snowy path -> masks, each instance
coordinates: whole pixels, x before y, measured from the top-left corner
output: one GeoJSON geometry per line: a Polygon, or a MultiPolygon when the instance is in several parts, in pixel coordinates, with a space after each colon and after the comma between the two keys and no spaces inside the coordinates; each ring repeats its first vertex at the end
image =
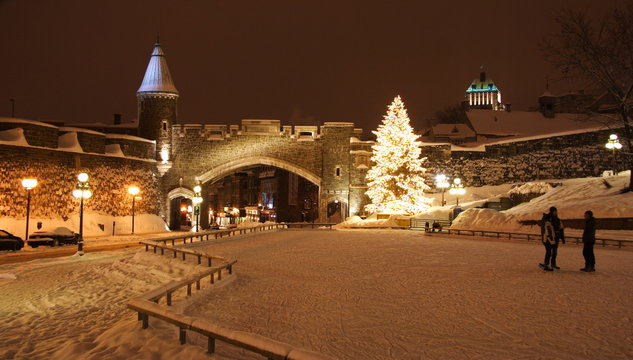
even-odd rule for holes
{"type": "Polygon", "coordinates": [[[577,269],[582,266],[581,246],[568,246],[560,248],[559,265],[564,269],[555,273],[544,273],[536,267],[543,254],[542,246],[531,243],[453,239],[407,231],[357,231],[286,231],[222,242],[210,246],[215,254],[238,258],[237,279],[231,286],[218,289],[210,297],[192,304],[187,311],[241,330],[252,331],[282,341],[347,359],[510,359],[558,358],[563,359],[623,359],[633,357],[633,300],[630,295],[633,282],[633,251],[597,249],[598,272],[594,274],[581,273],[577,269]]]}

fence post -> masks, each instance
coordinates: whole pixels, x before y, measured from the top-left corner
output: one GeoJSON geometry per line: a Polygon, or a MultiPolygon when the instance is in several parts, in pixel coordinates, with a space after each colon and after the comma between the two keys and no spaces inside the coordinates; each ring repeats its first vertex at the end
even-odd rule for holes
{"type": "Polygon", "coordinates": [[[206,258],[208,259],[208,266],[210,267],[212,265],[212,261],[210,257],[206,258]]]}
{"type": "Polygon", "coordinates": [[[167,306],[171,306],[172,294],[171,290],[170,292],[169,290],[166,295],[166,298],[167,306]]]}
{"type": "Polygon", "coordinates": [[[161,255],[164,255],[164,248],[161,247],[160,250],[161,248],[161,255]]]}
{"type": "Polygon", "coordinates": [[[145,244],[145,250],[147,253],[148,250],[148,246],[149,248],[148,244],[145,244]]]}
{"type": "Polygon", "coordinates": [[[143,314],[142,317],[143,315],[142,322],[142,329],[147,329],[148,327],[148,318],[149,318],[147,314],[143,314]]]}
{"type": "Polygon", "coordinates": [[[215,352],[215,339],[210,336],[208,336],[208,342],[207,353],[209,353],[211,354],[215,352]]]}
{"type": "Polygon", "coordinates": [[[196,282],[196,290],[200,290],[201,286],[200,280],[199,278],[196,282]]]}
{"type": "Polygon", "coordinates": [[[192,284],[190,283],[188,284],[187,285],[187,295],[190,296],[191,296],[192,292],[192,286],[191,286],[192,284]]]}
{"type": "Polygon", "coordinates": [[[218,272],[218,280],[221,280],[222,278],[222,269],[220,268],[218,272]]]}
{"type": "Polygon", "coordinates": [[[177,256],[177,250],[175,249],[173,249],[173,254],[174,256],[172,257],[176,258],[177,256]]]}
{"type": "Polygon", "coordinates": [[[184,328],[180,327],[180,331],[179,336],[180,344],[183,345],[186,343],[186,330],[184,328]]]}

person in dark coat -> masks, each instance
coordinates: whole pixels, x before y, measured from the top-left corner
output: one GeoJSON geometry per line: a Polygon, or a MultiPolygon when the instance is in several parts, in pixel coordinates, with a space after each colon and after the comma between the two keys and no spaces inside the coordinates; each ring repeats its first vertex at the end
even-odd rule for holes
{"type": "Polygon", "coordinates": [[[587,272],[595,272],[595,259],[594,250],[596,226],[596,220],[593,216],[593,212],[589,210],[584,213],[585,225],[582,236],[583,240],[583,256],[585,260],[585,267],[579,270],[587,272]]]}
{"type": "Polygon", "coordinates": [[[558,244],[562,240],[564,242],[562,221],[558,217],[556,207],[551,207],[548,213],[543,215],[541,222],[541,226],[542,242],[546,249],[544,263],[538,264],[546,271],[553,271],[553,269],[561,269],[556,264],[558,244]]]}

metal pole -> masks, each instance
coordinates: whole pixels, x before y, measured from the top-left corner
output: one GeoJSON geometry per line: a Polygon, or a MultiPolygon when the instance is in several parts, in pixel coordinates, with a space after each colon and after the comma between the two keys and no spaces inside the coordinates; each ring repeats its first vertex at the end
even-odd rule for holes
{"type": "Polygon", "coordinates": [[[459,205],[459,196],[456,196],[456,207],[460,206],[459,205]]]}
{"type": "Polygon", "coordinates": [[[612,163],[613,175],[615,176],[617,174],[616,163],[616,151],[615,146],[612,151],[612,163]]]}
{"type": "Polygon", "coordinates": [[[78,247],[78,253],[81,257],[84,253],[83,248],[83,200],[84,190],[82,190],[82,193],[80,199],[80,222],[79,226],[80,234],[80,238],[77,243],[78,247]]]}
{"type": "Polygon", "coordinates": [[[135,196],[133,195],[132,212],[132,234],[134,234],[135,216],[135,196]]]}
{"type": "Polygon", "coordinates": [[[445,199],[445,188],[442,188],[442,198],[441,205],[444,206],[446,204],[445,199]]]}
{"type": "Polygon", "coordinates": [[[30,214],[30,206],[31,196],[30,189],[27,189],[27,198],[26,217],[26,230],[24,242],[28,241],[29,220],[30,214]]]}
{"type": "Polygon", "coordinates": [[[199,232],[199,220],[200,212],[200,208],[198,205],[198,212],[196,216],[196,232],[199,232]]]}

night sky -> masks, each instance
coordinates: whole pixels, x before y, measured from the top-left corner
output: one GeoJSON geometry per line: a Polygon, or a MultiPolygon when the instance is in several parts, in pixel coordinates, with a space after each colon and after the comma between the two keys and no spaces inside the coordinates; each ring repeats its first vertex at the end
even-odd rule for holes
{"type": "Polygon", "coordinates": [[[180,92],[179,123],[236,124],[243,118],[277,118],[287,125],[316,124],[331,121],[350,121],[368,131],[376,127],[394,96],[400,94],[408,107],[414,127],[419,131],[435,112],[462,99],[464,91],[483,65],[501,89],[503,102],[512,104],[513,110],[523,110],[535,105],[548,77],[552,91],[570,90],[557,71],[547,64],[538,48],[539,40],[557,30],[554,17],[562,8],[570,6],[599,17],[620,2],[615,0],[483,1],[438,1],[430,5],[423,1],[290,1],[263,0],[241,1],[165,1],[115,0],[103,1],[67,0],[1,0],[0,5],[0,116],[11,116],[10,97],[15,99],[16,117],[67,122],[112,122],[112,113],[122,113],[124,122],[136,118],[136,92],[142,79],[158,32],[175,84],[180,92]]]}

